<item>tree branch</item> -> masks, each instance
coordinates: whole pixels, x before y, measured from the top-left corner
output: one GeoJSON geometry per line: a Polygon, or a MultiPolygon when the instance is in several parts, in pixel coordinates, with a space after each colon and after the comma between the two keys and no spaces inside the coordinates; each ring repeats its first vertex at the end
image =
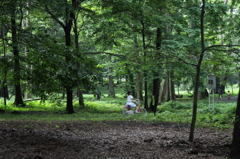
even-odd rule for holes
{"type": "Polygon", "coordinates": [[[207,47],[202,51],[205,52],[207,50],[211,50],[209,49],[214,50],[210,48],[219,47],[235,47],[240,46],[240,45],[213,45],[208,47],[207,47]]]}
{"type": "Polygon", "coordinates": [[[192,66],[197,67],[197,66],[198,65],[187,62],[180,58],[178,58],[178,61],[180,61],[184,63],[192,66]]]}
{"type": "Polygon", "coordinates": [[[118,57],[125,58],[127,57],[124,55],[117,54],[106,52],[87,52],[82,54],[104,54],[118,57]]]}
{"type": "Polygon", "coordinates": [[[45,8],[48,14],[50,14],[51,17],[64,28],[67,26],[63,25],[65,24],[61,22],[49,9],[47,5],[45,5],[45,8]]]}

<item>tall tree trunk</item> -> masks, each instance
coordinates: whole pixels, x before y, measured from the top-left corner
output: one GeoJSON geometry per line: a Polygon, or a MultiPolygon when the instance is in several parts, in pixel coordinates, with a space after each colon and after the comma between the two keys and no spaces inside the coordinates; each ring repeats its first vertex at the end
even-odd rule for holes
{"type": "MultiPolygon", "coordinates": [[[[25,99],[27,99],[31,98],[31,94],[28,92],[31,92],[27,90],[30,88],[31,88],[31,83],[30,85],[29,81],[26,80],[25,89],[25,94],[24,92],[25,96],[25,99]]],[[[22,21],[22,27],[26,27],[27,28],[28,27],[29,19],[27,18],[26,19],[22,21]]],[[[32,66],[30,65],[26,65],[26,69],[29,70],[27,69],[32,69],[32,66]]],[[[25,52],[25,56],[27,56],[27,47],[24,48],[25,52]]],[[[26,2],[26,7],[28,8],[29,7],[29,3],[28,0],[26,2]]],[[[26,12],[27,17],[29,15],[28,9],[26,12]]]]}
{"type": "Polygon", "coordinates": [[[12,37],[12,44],[14,59],[14,70],[15,88],[15,102],[14,102],[16,106],[20,106],[23,107],[26,105],[23,103],[22,92],[20,82],[21,77],[20,76],[20,59],[18,47],[17,26],[16,22],[16,18],[15,9],[16,9],[14,1],[12,4],[13,4],[12,9],[11,21],[12,37]]]}
{"type": "Polygon", "coordinates": [[[205,0],[202,0],[201,17],[201,27],[200,25],[201,33],[201,52],[199,58],[198,63],[196,67],[195,85],[194,92],[193,108],[192,113],[192,119],[190,128],[189,139],[190,142],[193,142],[194,138],[194,133],[196,120],[197,114],[197,110],[198,102],[197,104],[198,96],[198,92],[200,77],[201,65],[204,55],[205,48],[204,41],[204,22],[205,4],[205,0]]]}
{"type": "MultiPolygon", "coordinates": [[[[68,114],[70,114],[74,113],[73,105],[73,101],[72,96],[73,88],[72,84],[70,84],[67,86],[66,87],[67,103],[66,110],[68,114]]],[[[71,33],[70,35],[72,24],[72,20],[69,20],[69,21],[65,27],[64,29],[65,33],[66,46],[71,46],[71,33]]],[[[69,52],[67,52],[65,58],[67,63],[71,62],[71,56],[69,52]]],[[[72,70],[69,66],[68,69],[69,73],[70,71],[70,75],[72,74],[72,70]]]]}
{"type": "MultiPolygon", "coordinates": [[[[3,73],[4,71],[4,77],[2,87],[2,95],[0,95],[1,96],[4,98],[4,105],[6,106],[7,104],[6,99],[9,99],[9,96],[7,84],[7,67],[6,65],[2,68],[4,68],[3,71],[4,69],[3,73]]],[[[1,30],[1,36],[0,36],[2,39],[3,50],[4,56],[4,61],[6,57],[6,51],[5,38],[7,35],[7,29],[3,27],[0,28],[1,30]]],[[[3,25],[3,22],[2,23],[3,25]]]]}
{"type": "MultiPolygon", "coordinates": [[[[133,94],[134,98],[135,96],[140,100],[142,101],[143,99],[143,92],[142,88],[143,90],[142,85],[143,87],[142,78],[142,74],[138,71],[137,70],[136,77],[136,93],[137,94],[133,94]]],[[[137,39],[137,35],[135,33],[134,40],[134,49],[135,55],[136,57],[139,57],[139,48],[137,39]]],[[[139,58],[137,58],[137,60],[138,64],[140,64],[140,62],[139,58]]],[[[137,65],[137,67],[141,67],[139,66],[141,65],[137,65]]],[[[135,91],[134,91],[132,89],[133,93],[135,93],[135,91]]],[[[133,80],[132,83],[134,82],[133,80]]]]}
{"type": "MultiPolygon", "coordinates": [[[[153,74],[153,79],[152,86],[153,84],[152,91],[152,95],[153,97],[151,101],[150,108],[153,112],[155,116],[157,108],[157,107],[159,100],[158,102],[159,98],[159,92],[160,82],[160,78],[158,77],[159,73],[158,73],[160,69],[160,66],[159,68],[156,72],[155,70],[153,74]]],[[[157,28],[156,46],[156,50],[159,51],[161,47],[162,36],[162,32],[160,28],[157,28]]],[[[156,53],[160,56],[160,52],[156,53]]]]}
{"type": "MultiPolygon", "coordinates": [[[[78,40],[79,37],[77,23],[77,19],[75,15],[73,15],[74,19],[73,18],[74,22],[74,28],[73,28],[75,40],[75,47],[78,53],[80,53],[79,49],[78,40]]],[[[83,109],[84,107],[84,103],[83,94],[81,90],[81,86],[80,85],[77,89],[77,92],[79,104],[83,109]]],[[[76,63],[78,70],[80,70],[81,65],[78,61],[77,64],[76,63]]]]}
{"type": "MultiPolygon", "coordinates": [[[[232,159],[239,159],[240,153],[240,93],[239,94],[238,92],[238,97],[237,104],[236,113],[234,126],[233,135],[232,143],[230,152],[230,156],[228,156],[232,159]]],[[[240,88],[239,87],[239,92],[240,92],[240,88]]]]}
{"type": "MultiPolygon", "coordinates": [[[[147,80],[148,78],[147,74],[147,70],[145,70],[143,71],[144,83],[144,89],[145,93],[144,100],[144,108],[148,110],[148,84],[147,80]]],[[[141,31],[142,37],[142,42],[144,54],[144,65],[146,62],[146,51],[145,53],[146,48],[145,33],[145,24],[143,20],[141,20],[142,27],[141,31]]]]}

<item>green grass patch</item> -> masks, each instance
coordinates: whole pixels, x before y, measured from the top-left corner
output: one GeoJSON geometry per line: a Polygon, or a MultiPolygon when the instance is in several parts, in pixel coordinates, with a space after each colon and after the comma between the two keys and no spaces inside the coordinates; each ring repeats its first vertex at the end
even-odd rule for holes
{"type": "MultiPolygon", "coordinates": [[[[125,104],[126,99],[122,97],[118,97],[114,99],[107,97],[98,101],[95,100],[90,97],[85,99],[85,108],[80,107],[77,100],[76,100],[73,105],[76,113],[70,115],[65,113],[66,103],[63,101],[57,101],[59,100],[42,102],[38,101],[32,101],[26,102],[26,107],[16,107],[9,102],[6,107],[1,101],[0,104],[0,109],[2,109],[6,112],[0,116],[0,121],[28,120],[35,121],[49,121],[47,122],[56,121],[91,121],[95,122],[104,121],[132,121],[155,122],[170,122],[183,123],[190,124],[192,117],[192,100],[176,101],[172,101],[164,103],[158,106],[156,116],[153,115],[153,113],[149,113],[146,117],[142,117],[137,114],[130,115],[129,117],[123,117],[121,113],[122,108],[125,104]],[[14,110],[20,113],[13,114],[14,110]]],[[[197,126],[208,126],[220,129],[232,128],[234,122],[236,103],[232,103],[216,102],[214,108],[209,108],[208,103],[208,99],[204,100],[200,100],[198,103],[197,118],[197,126]]],[[[23,127],[31,128],[31,125],[26,125],[23,127]]]]}

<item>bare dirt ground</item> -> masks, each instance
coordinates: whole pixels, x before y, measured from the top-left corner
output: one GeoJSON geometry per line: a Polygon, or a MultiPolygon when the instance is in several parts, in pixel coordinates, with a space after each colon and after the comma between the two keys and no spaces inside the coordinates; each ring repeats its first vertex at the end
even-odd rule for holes
{"type": "Polygon", "coordinates": [[[195,139],[194,143],[188,143],[189,129],[189,125],[181,125],[174,123],[166,123],[162,122],[154,123],[145,123],[130,121],[108,122],[76,122],[72,123],[68,122],[50,122],[24,121],[12,122],[0,121],[0,159],[101,159],[156,159],[224,159],[228,155],[231,142],[231,131],[220,131],[207,128],[196,128],[195,133],[195,139]]]}

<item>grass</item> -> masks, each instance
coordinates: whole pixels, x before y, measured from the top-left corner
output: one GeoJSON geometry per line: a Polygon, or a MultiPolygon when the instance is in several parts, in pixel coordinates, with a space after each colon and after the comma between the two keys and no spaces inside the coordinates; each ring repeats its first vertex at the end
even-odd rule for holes
{"type": "MultiPolygon", "coordinates": [[[[3,105],[3,101],[0,102],[0,108],[5,110],[5,113],[0,115],[0,121],[14,121],[18,120],[33,121],[77,121],[90,121],[94,122],[109,121],[131,121],[154,122],[171,122],[184,123],[188,124],[191,122],[192,114],[192,98],[188,97],[187,92],[182,91],[179,93],[184,95],[184,97],[171,102],[162,103],[158,108],[156,116],[151,113],[149,113],[146,117],[142,117],[136,114],[132,115],[129,117],[123,117],[120,112],[126,101],[126,100],[121,93],[117,94],[117,98],[111,98],[107,97],[107,94],[103,94],[103,98],[97,102],[92,94],[84,94],[85,105],[84,109],[80,107],[77,99],[74,99],[74,109],[76,113],[70,115],[66,114],[65,109],[65,102],[55,100],[47,101],[44,104],[39,101],[30,101],[26,102],[26,107],[16,107],[12,105],[13,101],[8,101],[7,107],[3,105]],[[14,111],[18,111],[21,113],[17,115],[10,113],[14,111]]],[[[199,100],[198,105],[197,126],[208,126],[220,129],[225,129],[232,128],[234,120],[235,113],[236,103],[229,103],[215,102],[215,109],[209,108],[208,105],[208,99],[203,100],[199,100]]]]}
{"type": "MultiPolygon", "coordinates": [[[[158,107],[158,111],[155,117],[151,112],[146,117],[142,117],[137,114],[132,115],[129,117],[124,117],[120,114],[122,107],[122,99],[117,99],[111,100],[110,99],[103,101],[85,101],[85,108],[80,108],[77,102],[74,103],[74,108],[76,113],[69,115],[65,113],[65,106],[58,106],[52,103],[46,103],[44,104],[37,101],[28,102],[26,107],[22,108],[13,107],[12,105],[5,107],[6,114],[1,114],[0,121],[14,121],[18,120],[35,121],[89,121],[95,122],[108,121],[131,121],[154,122],[168,122],[187,123],[191,123],[192,111],[191,106],[193,102],[186,102],[175,101],[167,102],[158,107]],[[26,112],[18,115],[10,113],[13,111],[26,112]],[[31,111],[32,113],[28,114],[27,111],[31,111]],[[32,111],[41,111],[36,113],[32,111]]],[[[208,108],[207,102],[203,100],[199,102],[197,121],[197,126],[208,126],[217,128],[222,129],[232,128],[234,120],[234,116],[236,104],[232,103],[216,103],[215,110],[208,108]]],[[[0,107],[3,108],[2,102],[0,107]]]]}

